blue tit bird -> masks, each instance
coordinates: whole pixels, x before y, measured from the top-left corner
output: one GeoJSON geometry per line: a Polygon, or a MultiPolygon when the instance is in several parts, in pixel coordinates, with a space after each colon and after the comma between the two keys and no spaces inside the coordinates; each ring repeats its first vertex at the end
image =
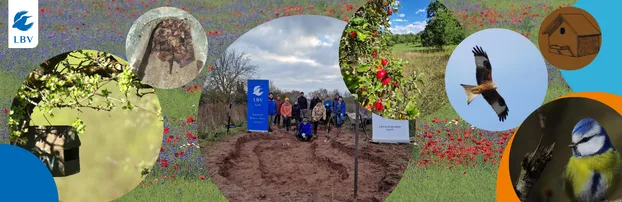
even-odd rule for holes
{"type": "Polygon", "coordinates": [[[596,121],[590,118],[584,118],[577,123],[572,132],[572,141],[569,146],[572,150],[572,155],[569,160],[563,176],[564,184],[564,189],[569,198],[573,201],[582,202],[601,202],[608,198],[618,184],[621,179],[620,176],[622,168],[622,159],[619,153],[613,146],[604,128],[596,121]]]}

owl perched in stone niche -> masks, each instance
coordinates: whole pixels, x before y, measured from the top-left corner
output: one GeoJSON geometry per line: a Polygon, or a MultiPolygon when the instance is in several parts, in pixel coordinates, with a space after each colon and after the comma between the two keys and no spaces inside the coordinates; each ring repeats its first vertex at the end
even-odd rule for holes
{"type": "Polygon", "coordinates": [[[170,74],[172,74],[173,64],[175,62],[179,64],[181,69],[195,60],[195,56],[193,42],[191,32],[191,25],[182,19],[169,18],[164,20],[157,25],[153,31],[151,43],[151,48],[153,55],[154,53],[159,60],[170,63],[170,74]]]}

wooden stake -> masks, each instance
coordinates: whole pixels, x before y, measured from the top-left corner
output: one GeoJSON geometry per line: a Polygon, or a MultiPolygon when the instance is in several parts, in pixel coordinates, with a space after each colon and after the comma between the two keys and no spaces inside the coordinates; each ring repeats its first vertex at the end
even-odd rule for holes
{"type": "Polygon", "coordinates": [[[356,102],[355,107],[356,113],[355,118],[354,137],[354,187],[354,201],[356,202],[357,201],[358,183],[358,124],[360,124],[360,119],[359,104],[360,103],[356,102]]]}
{"type": "Polygon", "coordinates": [[[229,132],[231,125],[231,111],[232,105],[230,102],[228,112],[228,117],[227,126],[226,135],[230,134],[229,133],[229,132]]]}

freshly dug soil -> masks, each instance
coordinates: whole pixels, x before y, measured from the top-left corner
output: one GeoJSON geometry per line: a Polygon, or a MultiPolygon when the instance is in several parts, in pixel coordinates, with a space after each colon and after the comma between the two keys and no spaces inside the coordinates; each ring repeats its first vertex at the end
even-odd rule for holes
{"type": "MultiPolygon", "coordinates": [[[[206,161],[211,179],[216,183],[222,193],[232,202],[246,201],[353,201],[354,165],[354,137],[353,132],[342,129],[334,129],[327,135],[325,131],[319,131],[319,137],[309,142],[301,142],[296,139],[293,132],[286,132],[282,130],[276,130],[270,134],[250,133],[226,137],[208,146],[202,147],[202,151],[206,161]]],[[[358,201],[383,201],[398,183],[407,166],[411,150],[411,145],[384,144],[375,144],[365,141],[362,134],[359,137],[358,184],[358,201]]]]}

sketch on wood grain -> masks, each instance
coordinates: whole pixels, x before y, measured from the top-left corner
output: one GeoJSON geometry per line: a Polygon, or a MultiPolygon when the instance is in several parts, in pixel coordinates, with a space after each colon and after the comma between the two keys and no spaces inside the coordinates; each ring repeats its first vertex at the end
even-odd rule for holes
{"type": "Polygon", "coordinates": [[[170,68],[169,73],[172,74],[173,62],[178,63],[183,68],[195,60],[194,47],[191,32],[191,28],[190,24],[181,19],[174,19],[170,18],[164,20],[157,25],[153,31],[150,45],[152,49],[152,54],[155,54],[158,59],[164,62],[169,62],[170,68]]]}
{"type": "Polygon", "coordinates": [[[601,33],[597,26],[591,23],[584,14],[576,13],[570,13],[566,14],[560,14],[550,23],[542,33],[548,36],[548,44],[549,46],[548,51],[551,53],[575,58],[597,54],[599,51],[601,43],[601,33]]]}

